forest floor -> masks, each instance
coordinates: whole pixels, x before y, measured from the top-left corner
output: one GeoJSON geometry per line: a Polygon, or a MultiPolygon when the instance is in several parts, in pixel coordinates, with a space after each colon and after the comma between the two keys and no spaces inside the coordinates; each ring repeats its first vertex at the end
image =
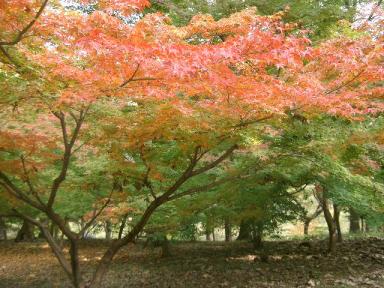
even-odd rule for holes
{"type": "MultiPolygon", "coordinates": [[[[161,258],[159,249],[143,248],[143,244],[133,244],[124,248],[115,259],[103,285],[107,288],[127,287],[144,288],[149,287],[170,288],[197,287],[201,288],[220,287],[236,288],[251,287],[259,288],[268,287],[335,287],[339,288],[354,287],[384,287],[384,239],[371,238],[367,239],[350,240],[338,245],[336,252],[332,256],[324,254],[326,241],[313,241],[311,247],[302,246],[299,241],[273,241],[266,244],[270,255],[267,263],[261,261],[259,252],[253,250],[249,243],[239,242],[201,242],[175,243],[171,245],[171,257],[161,258]]],[[[70,287],[69,283],[45,242],[23,243],[15,243],[3,240],[0,244],[0,288],[28,288],[70,287]]],[[[86,277],[90,277],[96,262],[107,246],[103,242],[83,242],[81,249],[81,259],[86,277]]]]}

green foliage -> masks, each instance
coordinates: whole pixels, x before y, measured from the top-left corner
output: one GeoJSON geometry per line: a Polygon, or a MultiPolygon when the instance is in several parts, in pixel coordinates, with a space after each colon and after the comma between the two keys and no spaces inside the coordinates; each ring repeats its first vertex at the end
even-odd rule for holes
{"type": "Polygon", "coordinates": [[[285,10],[286,12],[284,19],[288,22],[294,22],[301,23],[305,29],[310,29],[313,33],[313,38],[317,39],[327,37],[336,29],[339,20],[343,20],[352,21],[354,15],[355,15],[358,2],[365,2],[363,1],[355,1],[335,0],[320,1],[304,0],[297,1],[287,0],[243,0],[245,1],[229,0],[214,1],[198,0],[189,1],[181,0],[164,0],[160,1],[152,1],[152,6],[148,11],[160,11],[169,15],[173,20],[176,25],[185,25],[195,15],[199,13],[209,14],[213,15],[215,19],[219,19],[249,7],[256,7],[261,15],[268,15],[285,10]]]}

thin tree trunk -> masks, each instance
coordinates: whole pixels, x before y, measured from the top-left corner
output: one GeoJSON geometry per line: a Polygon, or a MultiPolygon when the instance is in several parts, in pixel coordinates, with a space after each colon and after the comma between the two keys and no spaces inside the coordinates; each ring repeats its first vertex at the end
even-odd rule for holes
{"type": "Polygon", "coordinates": [[[252,237],[254,249],[259,249],[263,247],[263,243],[262,238],[263,240],[263,234],[264,226],[262,223],[259,223],[252,225],[252,237]]]}
{"type": "Polygon", "coordinates": [[[333,218],[331,213],[329,209],[328,200],[323,196],[321,200],[322,202],[322,207],[324,215],[328,228],[329,235],[328,250],[329,253],[333,253],[335,251],[336,245],[337,236],[336,233],[336,226],[333,218]]]}
{"type": "Polygon", "coordinates": [[[3,218],[3,217],[0,216],[0,240],[7,240],[7,230],[5,222],[3,218]]]}
{"type": "Polygon", "coordinates": [[[70,248],[69,253],[70,251],[71,266],[73,279],[73,283],[75,288],[80,288],[84,287],[82,280],[80,268],[79,258],[78,251],[78,241],[74,239],[73,238],[70,242],[70,248]]]}
{"type": "Polygon", "coordinates": [[[205,230],[206,241],[211,241],[212,240],[211,237],[211,232],[208,228],[207,226],[205,230]]]}
{"type": "Polygon", "coordinates": [[[366,219],[365,221],[365,232],[368,233],[369,233],[370,229],[368,224],[366,219]]]}
{"type": "Polygon", "coordinates": [[[140,219],[130,232],[125,236],[121,239],[114,241],[107,250],[100,261],[92,278],[89,287],[96,288],[102,287],[102,282],[103,278],[106,273],[113,258],[118,251],[125,245],[134,241],[137,235],[141,232],[143,228],[146,224],[155,210],[167,200],[166,196],[162,196],[165,198],[160,197],[153,201],[148,207],[140,219]]]}
{"type": "Polygon", "coordinates": [[[111,222],[107,220],[105,224],[105,237],[107,241],[110,241],[111,240],[112,232],[112,224],[111,222]]]}
{"type": "Polygon", "coordinates": [[[334,221],[336,226],[337,236],[337,242],[342,242],[342,235],[340,223],[340,211],[338,205],[334,204],[333,206],[334,210],[334,221]]]}
{"type": "Polygon", "coordinates": [[[28,221],[24,220],[22,226],[18,232],[16,238],[15,237],[15,242],[27,241],[31,241],[34,240],[33,229],[33,227],[28,221]]]}
{"type": "Polygon", "coordinates": [[[322,211],[321,206],[322,205],[319,205],[314,213],[305,217],[304,220],[304,235],[308,235],[310,222],[312,221],[320,215],[322,211]]]}
{"type": "Polygon", "coordinates": [[[128,218],[128,214],[125,214],[123,217],[121,224],[119,228],[118,239],[121,239],[123,235],[123,234],[126,224],[128,218]]]}
{"type": "Polygon", "coordinates": [[[161,256],[163,258],[169,257],[171,256],[170,249],[170,244],[166,236],[165,235],[161,241],[161,247],[162,251],[161,256]]]}
{"type": "Polygon", "coordinates": [[[216,241],[215,228],[212,228],[212,240],[215,241],[216,241]]]}
{"type": "Polygon", "coordinates": [[[349,219],[350,223],[349,230],[350,233],[356,233],[360,232],[360,217],[353,208],[349,208],[349,219]]]}
{"type": "Polygon", "coordinates": [[[308,219],[307,218],[304,222],[304,235],[306,235],[307,237],[309,229],[309,225],[311,221],[308,219]]]}
{"type": "Polygon", "coordinates": [[[225,235],[225,240],[226,242],[230,242],[232,239],[232,229],[231,224],[227,216],[224,220],[225,221],[224,225],[225,235]]]}

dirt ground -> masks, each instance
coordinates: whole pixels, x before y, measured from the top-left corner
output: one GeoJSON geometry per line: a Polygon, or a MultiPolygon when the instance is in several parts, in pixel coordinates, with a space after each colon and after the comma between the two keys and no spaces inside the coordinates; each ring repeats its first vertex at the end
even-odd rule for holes
{"type": "MultiPolygon", "coordinates": [[[[289,241],[268,242],[266,248],[270,255],[267,263],[261,262],[260,253],[253,250],[249,243],[237,242],[226,243],[218,242],[174,243],[171,246],[172,257],[161,258],[159,249],[144,248],[141,244],[133,244],[123,249],[116,258],[102,286],[107,288],[128,287],[157,287],[161,288],[196,287],[203,288],[208,287],[252,287],[256,288],[273,287],[384,287],[384,239],[372,238],[362,240],[346,241],[338,246],[336,254],[330,256],[324,254],[326,243],[322,241],[313,242],[311,247],[300,246],[298,241],[289,241]]],[[[55,258],[51,254],[49,247],[44,242],[24,243],[15,243],[3,240],[0,244],[0,288],[26,288],[71,287],[55,258]]],[[[82,247],[81,259],[86,278],[90,276],[96,263],[106,246],[100,242],[83,242],[82,247]]]]}

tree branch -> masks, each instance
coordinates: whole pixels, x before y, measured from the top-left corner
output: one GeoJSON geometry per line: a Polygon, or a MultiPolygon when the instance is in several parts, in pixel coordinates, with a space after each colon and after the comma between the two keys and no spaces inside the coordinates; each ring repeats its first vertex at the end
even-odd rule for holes
{"type": "Polygon", "coordinates": [[[325,92],[325,93],[323,94],[328,95],[341,89],[344,87],[348,86],[350,84],[358,78],[359,78],[361,74],[366,70],[364,69],[363,69],[360,71],[354,76],[349,80],[346,82],[332,89],[325,92]]]}
{"type": "Polygon", "coordinates": [[[14,197],[24,202],[41,211],[45,211],[45,207],[28,197],[24,192],[14,185],[10,179],[1,171],[0,172],[0,178],[2,181],[1,180],[0,185],[9,193],[14,197]]]}
{"type": "Polygon", "coordinates": [[[173,195],[169,197],[168,198],[167,202],[170,201],[181,198],[188,195],[191,195],[206,191],[213,188],[218,186],[231,180],[236,179],[236,177],[228,177],[209,183],[209,184],[197,187],[194,187],[190,189],[184,191],[173,195]]]}
{"type": "Polygon", "coordinates": [[[125,87],[128,83],[138,81],[151,81],[158,80],[158,79],[150,77],[134,78],[138,72],[140,65],[141,64],[137,64],[137,66],[132,74],[129,79],[128,79],[122,83],[119,87],[120,88],[121,88],[125,87]]]}
{"type": "Polygon", "coordinates": [[[113,190],[112,190],[107,200],[102,206],[97,213],[94,213],[94,215],[92,217],[84,226],[80,231],[78,234],[81,238],[82,237],[86,230],[90,227],[91,227],[94,222],[108,205],[110,203],[112,195],[113,190]]]}
{"type": "Polygon", "coordinates": [[[369,21],[373,20],[374,16],[374,14],[375,14],[377,10],[383,2],[383,0],[379,0],[375,6],[372,10],[368,18],[367,17],[367,21],[369,21]]]}
{"type": "Polygon", "coordinates": [[[7,64],[12,64],[17,67],[21,67],[20,66],[11,56],[4,47],[0,45],[0,50],[6,58],[7,59],[9,63],[7,64]]]}
{"type": "Polygon", "coordinates": [[[61,248],[56,242],[45,225],[29,216],[25,215],[21,213],[18,210],[14,209],[12,210],[21,218],[27,221],[36,226],[40,229],[51,248],[56,257],[61,265],[68,276],[72,279],[71,267],[69,263],[66,259],[64,253],[63,253],[61,248]]]}
{"type": "Polygon", "coordinates": [[[83,122],[85,118],[87,112],[90,106],[80,111],[80,115],[75,122],[76,124],[69,141],[67,130],[66,127],[65,114],[61,112],[52,112],[60,121],[62,131],[64,146],[64,153],[63,157],[61,170],[58,176],[54,180],[51,189],[51,191],[47,205],[48,209],[51,209],[53,205],[57,192],[62,182],[65,180],[70,161],[72,154],[72,149],[76,141],[83,122]]]}
{"type": "Polygon", "coordinates": [[[39,196],[37,192],[34,188],[30,178],[29,175],[28,171],[26,167],[25,160],[25,158],[22,154],[20,157],[22,163],[23,171],[24,174],[26,179],[25,179],[30,191],[30,192],[37,200],[43,207],[44,205],[44,203],[39,196]]]}
{"type": "Polygon", "coordinates": [[[46,6],[47,6],[48,0],[44,0],[35,16],[34,17],[21,31],[19,31],[15,38],[11,41],[0,41],[0,46],[7,46],[14,45],[21,41],[22,40],[24,35],[29,31],[41,15],[43,12],[46,6]]]}
{"type": "Polygon", "coordinates": [[[214,161],[201,168],[198,169],[191,172],[191,177],[201,174],[210,170],[217,166],[219,164],[227,158],[232,154],[234,150],[238,149],[238,145],[236,144],[234,145],[232,145],[227,151],[214,161]]]}

